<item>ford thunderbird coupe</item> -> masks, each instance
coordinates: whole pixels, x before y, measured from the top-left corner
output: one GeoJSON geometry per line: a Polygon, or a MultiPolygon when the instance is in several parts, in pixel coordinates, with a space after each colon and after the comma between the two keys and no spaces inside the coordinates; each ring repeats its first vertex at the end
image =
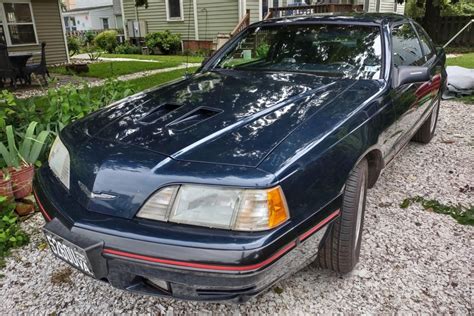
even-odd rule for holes
{"type": "Polygon", "coordinates": [[[140,293],[190,300],[244,302],[309,263],[346,274],[357,264],[361,247],[367,189],[374,186],[382,171],[410,140],[427,144],[434,136],[442,91],[446,84],[445,55],[417,23],[401,15],[361,15],[311,16],[272,19],[252,24],[225,44],[194,73],[179,80],[123,99],[67,126],[54,141],[48,161],[35,175],[35,195],[46,222],[44,231],[52,252],[85,274],[118,288],[140,293]]]}

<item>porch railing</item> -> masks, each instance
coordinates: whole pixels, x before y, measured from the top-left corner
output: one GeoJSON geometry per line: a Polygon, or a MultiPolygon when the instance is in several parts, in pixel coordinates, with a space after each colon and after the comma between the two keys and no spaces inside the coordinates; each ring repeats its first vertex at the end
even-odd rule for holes
{"type": "Polygon", "coordinates": [[[265,19],[280,17],[299,15],[325,14],[332,13],[358,12],[363,12],[363,5],[343,4],[316,4],[314,5],[288,6],[284,7],[278,7],[270,8],[268,13],[265,17],[265,19]]]}
{"type": "Polygon", "coordinates": [[[247,9],[245,14],[230,34],[231,38],[232,37],[250,25],[250,11],[251,10],[247,9]]]}

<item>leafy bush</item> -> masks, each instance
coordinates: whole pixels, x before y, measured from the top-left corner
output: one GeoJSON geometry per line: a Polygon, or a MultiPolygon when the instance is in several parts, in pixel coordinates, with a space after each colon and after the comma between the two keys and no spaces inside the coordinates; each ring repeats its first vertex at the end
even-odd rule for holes
{"type": "Polygon", "coordinates": [[[108,30],[100,33],[95,37],[94,41],[93,41],[95,45],[101,49],[106,51],[109,53],[113,53],[118,44],[117,35],[118,35],[117,31],[113,30],[108,30]]]}
{"type": "Polygon", "coordinates": [[[28,243],[29,239],[28,235],[20,229],[19,225],[17,222],[18,218],[16,214],[14,213],[15,205],[14,203],[5,197],[0,197],[0,266],[2,266],[4,257],[9,254],[10,249],[22,246],[28,243]]]}
{"type": "Polygon", "coordinates": [[[141,48],[137,46],[131,44],[127,42],[126,43],[118,45],[115,49],[114,53],[117,54],[141,54],[141,48]]]}
{"type": "Polygon", "coordinates": [[[70,55],[73,56],[79,53],[82,45],[80,40],[78,37],[72,36],[68,36],[67,39],[67,44],[70,55]]]}
{"type": "Polygon", "coordinates": [[[84,33],[84,44],[89,45],[93,43],[95,36],[94,32],[89,30],[84,33]]]}
{"type": "Polygon", "coordinates": [[[158,48],[163,54],[173,54],[177,52],[181,47],[181,36],[178,34],[172,34],[168,29],[162,32],[158,32],[150,33],[145,36],[145,41],[147,48],[154,49],[158,48]]]}
{"type": "MultiPolygon", "coordinates": [[[[28,128],[31,122],[36,121],[38,130],[50,132],[56,134],[66,125],[118,100],[126,97],[134,93],[130,87],[129,83],[112,79],[108,79],[103,86],[91,88],[88,84],[71,84],[65,85],[59,88],[52,88],[48,90],[46,96],[38,99],[33,98],[26,102],[17,100],[14,95],[7,91],[3,91],[0,95],[0,142],[8,143],[6,128],[9,124],[15,126],[16,134],[22,137],[28,133],[28,128]]],[[[48,137],[45,148],[49,147],[50,141],[54,138],[48,137]]],[[[39,159],[40,162],[44,161],[46,155],[41,155],[39,159]]]]}
{"type": "Polygon", "coordinates": [[[270,47],[267,43],[261,43],[256,49],[256,56],[259,58],[266,58],[268,54],[270,47]]]}

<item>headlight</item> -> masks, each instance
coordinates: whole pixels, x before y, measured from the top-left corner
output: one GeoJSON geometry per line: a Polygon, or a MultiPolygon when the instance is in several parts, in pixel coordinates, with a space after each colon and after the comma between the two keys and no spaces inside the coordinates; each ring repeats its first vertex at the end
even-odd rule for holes
{"type": "Polygon", "coordinates": [[[69,154],[67,149],[61,141],[59,137],[56,137],[51,149],[49,156],[48,163],[49,161],[49,166],[53,172],[65,186],[69,189],[70,185],[70,159],[69,154]]]}
{"type": "Polygon", "coordinates": [[[162,189],[151,196],[138,213],[137,217],[141,218],[210,227],[246,231],[258,231],[267,230],[278,226],[289,219],[288,209],[284,195],[280,187],[261,190],[228,188],[200,185],[191,185],[186,184],[178,186],[170,186],[162,189]]]}

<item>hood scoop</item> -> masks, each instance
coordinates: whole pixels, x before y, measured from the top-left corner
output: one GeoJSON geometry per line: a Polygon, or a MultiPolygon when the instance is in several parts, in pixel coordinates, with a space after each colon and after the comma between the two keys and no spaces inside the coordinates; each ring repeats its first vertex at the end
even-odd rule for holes
{"type": "Polygon", "coordinates": [[[167,127],[175,131],[183,131],[214,116],[222,112],[223,111],[218,109],[207,107],[200,107],[186,114],[175,120],[167,125],[167,127]]]}
{"type": "Polygon", "coordinates": [[[159,119],[165,119],[167,115],[168,114],[176,110],[182,106],[182,105],[175,103],[165,103],[152,110],[139,120],[141,124],[147,125],[156,123],[159,119]]]}

